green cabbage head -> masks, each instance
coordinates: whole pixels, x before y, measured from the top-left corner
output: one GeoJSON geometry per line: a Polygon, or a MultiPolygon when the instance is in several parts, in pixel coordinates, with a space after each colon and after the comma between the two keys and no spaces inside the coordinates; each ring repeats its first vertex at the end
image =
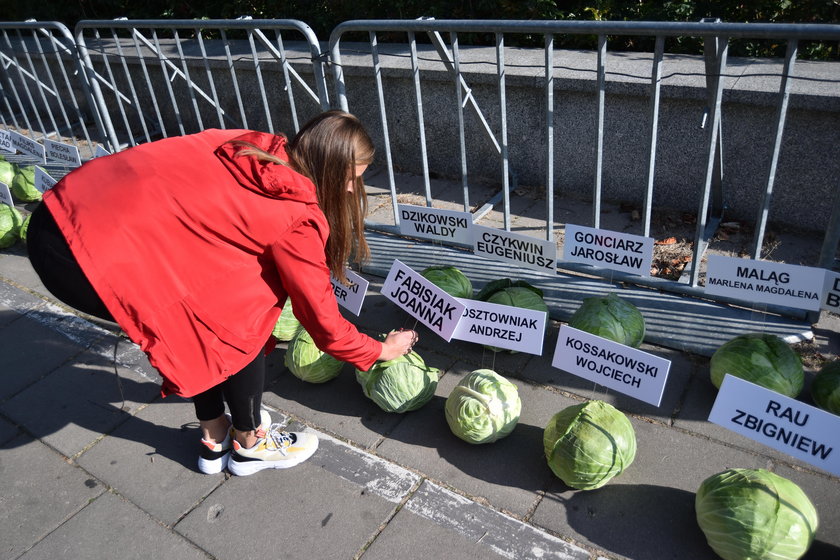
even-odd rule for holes
{"type": "Polygon", "coordinates": [[[297,377],[304,381],[312,383],[323,383],[337,377],[341,371],[344,363],[317,348],[310,335],[305,329],[301,328],[290,342],[284,358],[284,362],[288,369],[297,377]]]}
{"type": "Polygon", "coordinates": [[[287,298],[280,316],[271,334],[279,341],[290,341],[297,334],[298,330],[302,328],[300,323],[294,315],[291,300],[287,298]]]}
{"type": "Polygon", "coordinates": [[[441,265],[443,266],[431,266],[425,269],[421,273],[422,276],[453,297],[464,298],[469,299],[473,297],[473,289],[471,281],[458,269],[453,266],[441,265]]]}
{"type": "Polygon", "coordinates": [[[14,163],[8,161],[2,156],[0,156],[0,181],[10,187],[15,175],[16,167],[14,163]]]}
{"type": "Polygon", "coordinates": [[[475,444],[490,443],[508,435],[515,427],[520,417],[521,403],[516,386],[504,377],[489,369],[478,369],[464,377],[452,391],[447,399],[445,406],[445,416],[450,428],[455,435],[467,442],[475,444]]]}
{"type": "Polygon", "coordinates": [[[356,379],[362,387],[364,394],[378,405],[383,411],[401,413],[416,410],[429,402],[434,395],[438,382],[440,373],[438,369],[427,366],[421,357],[415,351],[389,361],[378,362],[367,371],[356,370],[356,379]]]}
{"type": "Polygon", "coordinates": [[[804,384],[804,373],[800,358],[782,339],[775,335],[764,333],[750,333],[737,336],[724,344],[717,349],[710,360],[711,381],[718,389],[727,373],[795,399],[800,393],[804,384]]]}
{"type": "Polygon", "coordinates": [[[625,470],[635,459],[636,449],[635,432],[628,418],[620,411],[604,401],[595,400],[568,407],[554,415],[544,430],[544,451],[550,468],[567,486],[582,490],[598,489],[625,470]]]}
{"type": "Polygon", "coordinates": [[[634,348],[639,348],[644,338],[645,332],[645,321],[643,316],[633,304],[620,298],[615,293],[611,293],[605,297],[594,297],[584,298],[583,302],[569,320],[569,326],[634,348]]]}
{"type": "Polygon", "coordinates": [[[34,180],[34,175],[35,169],[33,165],[19,167],[11,183],[10,188],[12,195],[22,202],[33,202],[42,200],[42,193],[35,187],[34,180]]]}
{"type": "Polygon", "coordinates": [[[14,206],[10,206],[6,204],[0,203],[0,249],[4,249],[10,247],[15,244],[18,239],[20,234],[20,230],[23,220],[21,214],[14,206]]]}
{"type": "Polygon", "coordinates": [[[22,223],[20,227],[19,234],[20,239],[26,244],[26,240],[31,214],[27,214],[22,223]]]}
{"type": "Polygon", "coordinates": [[[835,360],[824,365],[813,380],[810,391],[814,403],[819,407],[836,415],[840,415],[840,360],[835,360]]]}
{"type": "Polygon", "coordinates": [[[695,496],[695,511],[697,521],[712,549],[724,560],[751,560],[755,559],[794,560],[803,556],[811,545],[818,526],[817,512],[807,496],[795,483],[778,475],[763,469],[745,469],[733,468],[711,476],[702,483],[695,496]]]}

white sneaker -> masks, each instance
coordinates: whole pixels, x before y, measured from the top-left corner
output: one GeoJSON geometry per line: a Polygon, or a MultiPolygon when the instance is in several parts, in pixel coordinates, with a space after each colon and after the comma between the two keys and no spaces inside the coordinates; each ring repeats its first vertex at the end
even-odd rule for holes
{"type": "MultiPolygon", "coordinates": [[[[231,426],[226,437],[222,442],[216,443],[210,442],[202,438],[198,464],[199,471],[205,474],[217,474],[223,471],[227,467],[232,446],[233,434],[232,420],[230,414],[224,414],[231,424],[231,426]]],[[[261,427],[271,426],[271,417],[267,411],[261,409],[260,413],[261,427]]]]}
{"type": "Polygon", "coordinates": [[[298,465],[312,456],[318,448],[318,438],[314,434],[303,432],[291,432],[281,431],[281,424],[273,424],[267,432],[258,431],[257,435],[259,439],[252,448],[243,448],[237,441],[233,440],[233,451],[230,455],[228,468],[231,473],[238,476],[246,476],[264,469],[281,469],[288,468],[298,465]]]}

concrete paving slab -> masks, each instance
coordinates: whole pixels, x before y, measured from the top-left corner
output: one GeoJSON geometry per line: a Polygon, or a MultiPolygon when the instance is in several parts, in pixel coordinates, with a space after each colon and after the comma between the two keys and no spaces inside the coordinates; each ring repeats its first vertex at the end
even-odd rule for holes
{"type": "MultiPolygon", "coordinates": [[[[3,483],[0,498],[0,558],[8,559],[15,558],[47,536],[67,519],[83,508],[105,490],[104,486],[79,468],[70,464],[42,443],[27,436],[20,436],[4,444],[0,449],[0,479],[3,483]]],[[[56,558],[60,556],[42,556],[42,558],[56,558]]]]}
{"type": "Polygon", "coordinates": [[[130,370],[119,368],[122,397],[114,374],[113,365],[95,354],[87,353],[68,363],[4,403],[0,407],[2,413],[34,435],[69,457],[73,457],[99,438],[125,421],[142,406],[151,402],[159,396],[159,387],[130,370]],[[125,398],[125,410],[121,410],[125,398]]]}
{"type": "Polygon", "coordinates": [[[538,493],[544,491],[552,475],[544,460],[542,440],[544,425],[555,412],[574,402],[558,394],[511,379],[518,388],[522,405],[522,413],[518,424],[511,434],[495,442],[477,445],[464,442],[452,433],[445,418],[445,402],[453,387],[473,369],[457,363],[439,384],[434,398],[421,409],[404,415],[404,419],[375,450],[380,455],[414,469],[437,481],[443,481],[482,502],[519,516],[526,516],[538,501],[538,493]]]}
{"type": "MultiPolygon", "coordinates": [[[[4,250],[0,254],[0,268],[4,277],[18,284],[41,294],[49,294],[32,267],[28,258],[25,245],[21,242],[12,247],[4,250]]],[[[26,215],[25,210],[22,214],[26,215]]]]}
{"type": "Polygon", "coordinates": [[[128,419],[111,433],[79,456],[77,462],[88,471],[124,497],[167,526],[171,526],[190,511],[225,480],[225,474],[207,475],[198,472],[197,465],[200,434],[192,403],[178,397],[171,396],[153,403],[128,419]]]}
{"type": "Polygon", "coordinates": [[[136,506],[114,494],[106,492],[23,555],[20,560],[51,558],[114,558],[144,560],[151,558],[166,560],[208,559],[207,555],[186,540],[163,527],[136,506]]]}
{"type": "Polygon", "coordinates": [[[582,548],[492,509],[485,507],[431,482],[426,481],[405,505],[404,510],[414,513],[460,534],[474,543],[478,543],[507,558],[548,558],[568,560],[582,560],[591,558],[589,552],[582,548]]]}
{"type": "Polygon", "coordinates": [[[765,468],[768,462],[764,458],[698,437],[687,436],[684,432],[633,418],[632,423],[636,432],[637,452],[635,461],[621,474],[599,489],[585,491],[572,489],[556,478],[530,519],[536,525],[621,558],[696,559],[710,559],[710,552],[694,517],[694,493],[705,478],[730,467],[765,468]]]}
{"type": "Polygon", "coordinates": [[[396,508],[395,504],[369,492],[365,488],[334,475],[311,461],[291,469],[280,471],[263,471],[248,477],[232,477],[175,526],[175,530],[216,558],[265,558],[284,557],[307,558],[352,558],[393,514],[396,508]]]}

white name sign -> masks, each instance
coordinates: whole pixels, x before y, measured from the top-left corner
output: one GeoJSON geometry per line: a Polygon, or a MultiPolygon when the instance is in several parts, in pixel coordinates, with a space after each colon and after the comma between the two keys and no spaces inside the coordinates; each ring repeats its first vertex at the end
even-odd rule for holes
{"type": "Polygon", "coordinates": [[[21,134],[11,130],[12,145],[18,152],[37,157],[41,163],[45,163],[45,150],[44,146],[33,140],[21,134]]]}
{"type": "Polygon", "coordinates": [[[55,185],[57,181],[53,178],[43,169],[39,166],[35,166],[34,177],[34,186],[42,193],[43,193],[50,188],[55,185]]]}
{"type": "Polygon", "coordinates": [[[709,421],[825,470],[840,477],[840,417],[731,375],[727,374],[723,381],[709,417],[709,421]]]}
{"type": "Polygon", "coordinates": [[[650,276],[650,272],[653,250],[653,238],[621,233],[571,224],[567,224],[565,229],[564,252],[564,259],[568,261],[577,262],[643,276],[650,276]]]}
{"type": "Polygon", "coordinates": [[[453,334],[453,338],[541,356],[546,325],[546,312],[468,299],[456,298],[466,307],[465,311],[453,334]]]}
{"type": "Polygon", "coordinates": [[[472,215],[468,212],[461,212],[411,205],[397,205],[400,218],[400,231],[403,235],[467,244],[472,244],[472,215]]]}
{"type": "Polygon", "coordinates": [[[660,405],[670,367],[670,361],[642,351],[574,328],[564,324],[560,329],[552,365],[557,368],[656,406],[660,405]]]}
{"type": "Polygon", "coordinates": [[[15,153],[15,150],[12,144],[12,140],[10,132],[6,130],[0,130],[0,151],[8,153],[15,153]]]}
{"type": "Polygon", "coordinates": [[[0,203],[3,203],[9,206],[14,206],[14,200],[11,194],[9,187],[4,183],[0,182],[0,203]]]}
{"type": "Polygon", "coordinates": [[[401,308],[413,316],[447,341],[451,339],[454,331],[465,310],[465,305],[424,278],[421,274],[416,272],[399,261],[395,259],[382,288],[382,293],[401,308]]]}
{"type": "Polygon", "coordinates": [[[821,308],[838,313],[840,313],[840,273],[826,270],[821,308]]]}
{"type": "Polygon", "coordinates": [[[820,297],[822,293],[826,271],[824,269],[779,263],[727,257],[716,255],[709,255],[707,269],[706,293],[726,296],[814,311],[820,310],[820,297]]]}
{"type": "Polygon", "coordinates": [[[345,286],[334,277],[331,277],[334,293],[339,304],[353,313],[358,316],[362,307],[369,283],[366,279],[349,270],[345,270],[345,274],[351,286],[345,286]]]}
{"type": "Polygon", "coordinates": [[[556,266],[556,246],[553,242],[537,239],[533,237],[477,225],[473,225],[473,249],[475,254],[486,258],[508,262],[527,268],[545,271],[555,272],[556,266]]]}
{"type": "Polygon", "coordinates": [[[44,144],[45,152],[48,159],[62,162],[77,167],[81,165],[81,161],[78,148],[68,144],[45,139],[44,144]]]}
{"type": "Polygon", "coordinates": [[[97,145],[97,146],[94,153],[93,158],[110,155],[112,153],[102,147],[101,145],[97,145]]]}

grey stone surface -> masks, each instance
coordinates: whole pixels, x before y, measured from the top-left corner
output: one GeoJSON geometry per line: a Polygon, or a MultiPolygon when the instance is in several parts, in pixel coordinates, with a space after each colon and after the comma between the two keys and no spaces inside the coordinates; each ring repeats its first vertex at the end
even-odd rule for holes
{"type": "Polygon", "coordinates": [[[15,558],[45,537],[103,492],[105,488],[101,483],[77,467],[67,463],[64,459],[41,442],[25,436],[21,436],[4,444],[0,449],[0,532],[0,557],[7,559],[15,558]]]}
{"type": "Polygon", "coordinates": [[[114,558],[144,560],[156,557],[163,560],[208,559],[207,554],[162,526],[134,505],[109,492],[105,492],[81,511],[21,557],[25,560],[49,558],[114,558]]]}

